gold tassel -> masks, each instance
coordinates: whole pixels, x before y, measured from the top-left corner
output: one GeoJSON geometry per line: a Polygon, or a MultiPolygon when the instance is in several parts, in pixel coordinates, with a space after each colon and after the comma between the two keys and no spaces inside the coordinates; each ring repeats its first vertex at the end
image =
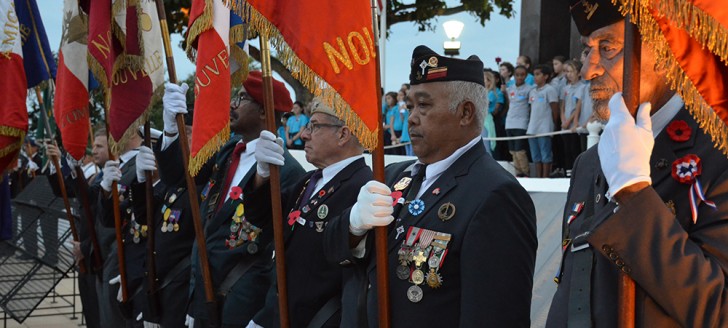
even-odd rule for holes
{"type": "Polygon", "coordinates": [[[249,27],[252,32],[267,36],[272,46],[277,52],[277,57],[291,72],[294,77],[315,96],[320,98],[335,111],[337,115],[353,132],[363,146],[371,151],[377,146],[377,136],[379,132],[379,127],[372,131],[363,123],[357,114],[353,111],[348,103],[330,86],[299,58],[295,53],[285,42],[282,36],[275,26],[271,23],[261,14],[246,2],[242,4],[235,0],[230,0],[226,2],[236,10],[246,14],[249,19],[249,27]]]}
{"type": "Polygon", "coordinates": [[[230,136],[230,127],[228,122],[224,128],[209,140],[198,152],[194,157],[190,153],[189,162],[189,172],[192,177],[196,176],[207,161],[215,155],[217,154],[218,150],[226,144],[230,136]]]}
{"type": "Polygon", "coordinates": [[[0,135],[4,136],[17,137],[23,137],[23,139],[26,132],[23,130],[18,128],[7,126],[0,126],[0,135]]]}
{"type": "Polygon", "coordinates": [[[728,156],[728,127],[706,102],[700,94],[675,57],[670,48],[656,21],[652,16],[649,8],[644,6],[637,0],[612,0],[615,4],[619,1],[621,13],[625,16],[629,14],[633,22],[638,25],[643,41],[655,55],[656,61],[660,68],[664,68],[667,72],[666,76],[671,88],[681,96],[688,110],[698,123],[700,127],[705,133],[710,135],[715,147],[728,156]]]}
{"type": "Polygon", "coordinates": [[[662,0],[657,2],[657,7],[655,8],[660,15],[666,17],[678,27],[686,31],[689,35],[703,46],[708,48],[711,52],[719,57],[724,63],[728,64],[728,29],[714,18],[713,16],[686,0],[662,0]]]}
{"type": "Polygon", "coordinates": [[[16,151],[20,150],[22,144],[25,137],[25,133],[23,133],[22,136],[19,141],[11,144],[4,148],[0,149],[0,157],[4,157],[16,151]]]}

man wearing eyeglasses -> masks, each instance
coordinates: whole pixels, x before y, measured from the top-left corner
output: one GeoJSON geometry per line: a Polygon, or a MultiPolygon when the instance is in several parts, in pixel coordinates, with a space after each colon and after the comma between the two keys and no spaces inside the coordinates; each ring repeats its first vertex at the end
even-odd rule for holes
{"type": "MultiPolygon", "coordinates": [[[[300,179],[305,172],[300,165],[288,152],[278,148],[273,134],[264,130],[265,126],[264,97],[261,71],[252,71],[243,84],[243,88],[231,102],[230,129],[234,134],[230,141],[202,168],[195,179],[205,185],[201,190],[201,215],[213,285],[217,296],[218,316],[222,327],[244,327],[264,305],[269,283],[270,259],[272,255],[272,247],[268,247],[272,239],[271,217],[260,217],[256,222],[249,216],[249,212],[266,211],[257,204],[246,201],[248,196],[241,189],[258,175],[267,178],[270,174],[270,162],[284,164],[281,168],[281,179],[282,189],[288,187],[300,179]]],[[[185,99],[186,85],[178,86],[170,84],[166,88],[165,101],[165,135],[161,152],[157,156],[158,161],[179,161],[181,155],[176,144],[177,128],[174,118],[176,113],[187,113],[185,99]]],[[[192,279],[189,311],[194,327],[210,327],[210,318],[208,314],[196,242],[192,251],[192,279]]],[[[291,110],[292,104],[289,93],[281,81],[273,79],[274,107],[277,115],[291,110]]],[[[159,167],[171,167],[161,163],[159,167]]]]}
{"type": "MultiPolygon", "coordinates": [[[[282,201],[288,294],[289,317],[293,327],[340,327],[340,318],[342,281],[342,267],[327,261],[324,255],[325,235],[329,222],[355,203],[358,190],[368,181],[372,179],[372,172],[365,162],[362,154],[364,150],[353,132],[330,107],[317,100],[312,105],[311,121],[303,128],[302,139],[305,143],[306,160],[318,168],[304,175],[292,188],[284,190],[282,201]]],[[[271,217],[268,179],[258,175],[252,192],[245,191],[248,196],[246,202],[259,204],[255,212],[249,210],[248,217],[255,220],[258,216],[271,217]],[[257,211],[262,208],[268,211],[257,211]]],[[[247,327],[279,327],[279,314],[275,278],[270,289],[265,308],[258,313],[247,327]]],[[[273,143],[277,147],[282,151],[281,146],[273,143]]],[[[262,163],[266,158],[258,158],[262,163]]]]}
{"type": "Polygon", "coordinates": [[[343,296],[342,327],[376,327],[378,323],[378,301],[373,228],[379,226],[387,227],[390,318],[392,327],[529,327],[531,293],[537,244],[535,208],[528,194],[513,177],[486,153],[480,136],[484,114],[487,108],[483,74],[483,64],[475,55],[465,60],[443,57],[424,46],[417,46],[412,55],[409,97],[414,106],[408,118],[408,130],[417,160],[393,164],[386,168],[386,184],[371,181],[361,188],[354,206],[328,225],[326,250],[328,259],[342,265],[358,268],[357,275],[346,281],[343,296]]]}

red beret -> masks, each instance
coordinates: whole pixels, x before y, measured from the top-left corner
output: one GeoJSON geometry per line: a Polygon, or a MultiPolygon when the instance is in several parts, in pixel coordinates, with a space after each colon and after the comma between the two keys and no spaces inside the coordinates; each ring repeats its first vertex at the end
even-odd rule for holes
{"type": "MultiPolygon", "coordinates": [[[[275,111],[282,112],[290,112],[293,105],[289,92],[283,83],[272,77],[274,106],[275,111]]],[[[264,93],[262,75],[262,71],[251,71],[243,84],[246,92],[262,106],[264,103],[264,93]]]]}

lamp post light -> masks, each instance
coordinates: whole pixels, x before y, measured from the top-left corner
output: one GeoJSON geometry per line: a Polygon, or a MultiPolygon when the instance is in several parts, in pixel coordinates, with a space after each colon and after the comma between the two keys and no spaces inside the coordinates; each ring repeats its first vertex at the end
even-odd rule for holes
{"type": "Polygon", "coordinates": [[[443,25],[446,34],[449,40],[444,42],[444,51],[445,55],[454,56],[459,55],[459,51],[461,47],[461,42],[456,40],[462,32],[464,25],[461,21],[451,20],[450,21],[444,22],[443,25]]]}

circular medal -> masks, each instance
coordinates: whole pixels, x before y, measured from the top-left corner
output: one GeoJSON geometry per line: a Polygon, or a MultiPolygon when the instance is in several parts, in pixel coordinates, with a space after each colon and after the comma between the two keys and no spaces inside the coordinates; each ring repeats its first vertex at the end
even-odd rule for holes
{"type": "Polygon", "coordinates": [[[258,247],[256,243],[251,242],[251,243],[248,244],[247,249],[250,254],[254,254],[258,252],[258,247]]]}
{"type": "Polygon", "coordinates": [[[175,202],[175,201],[177,197],[177,195],[173,193],[173,194],[170,195],[169,200],[168,198],[169,203],[171,203],[175,202]]]}
{"type": "Polygon", "coordinates": [[[425,203],[421,200],[419,199],[415,199],[409,204],[408,209],[409,213],[414,216],[416,216],[420,214],[424,211],[425,207],[425,203]]]}
{"type": "Polygon", "coordinates": [[[169,217],[171,213],[171,209],[169,208],[167,208],[164,213],[164,218],[166,221],[169,217]]]}
{"type": "Polygon", "coordinates": [[[161,230],[163,233],[167,232],[167,228],[168,226],[166,222],[162,225],[161,230]]]}
{"type": "Polygon", "coordinates": [[[425,276],[423,272],[419,269],[417,269],[412,272],[412,276],[411,278],[413,283],[417,285],[423,284],[425,276]]]}
{"type": "Polygon", "coordinates": [[[429,258],[428,262],[428,266],[432,268],[436,268],[438,265],[438,258],[435,256],[433,256],[429,258]]]}
{"type": "Polygon", "coordinates": [[[179,230],[179,226],[176,222],[173,226],[173,231],[176,232],[179,230]]]}
{"type": "Polygon", "coordinates": [[[234,223],[230,225],[230,232],[234,233],[237,232],[238,228],[239,228],[239,224],[235,223],[234,223]]]}
{"type": "Polygon", "coordinates": [[[138,244],[140,241],[140,239],[136,234],[133,238],[133,242],[138,244]]]}
{"type": "Polygon", "coordinates": [[[244,206],[242,203],[237,206],[235,214],[238,217],[242,217],[244,213],[244,206]]]}
{"type": "Polygon", "coordinates": [[[427,274],[426,278],[427,284],[433,289],[441,287],[442,281],[442,279],[439,273],[434,272],[434,270],[432,270],[427,274]]]}
{"type": "Polygon", "coordinates": [[[317,211],[317,215],[319,219],[324,219],[327,217],[329,210],[327,205],[324,204],[320,206],[317,211]]]}
{"type": "Polygon", "coordinates": [[[407,291],[407,297],[411,302],[416,303],[421,301],[423,297],[423,293],[422,289],[418,286],[416,285],[412,285],[414,286],[409,287],[407,291]]]}
{"type": "Polygon", "coordinates": [[[408,267],[402,265],[398,265],[400,266],[397,266],[396,273],[397,277],[401,280],[406,280],[410,277],[409,276],[410,271],[408,267]]]}

